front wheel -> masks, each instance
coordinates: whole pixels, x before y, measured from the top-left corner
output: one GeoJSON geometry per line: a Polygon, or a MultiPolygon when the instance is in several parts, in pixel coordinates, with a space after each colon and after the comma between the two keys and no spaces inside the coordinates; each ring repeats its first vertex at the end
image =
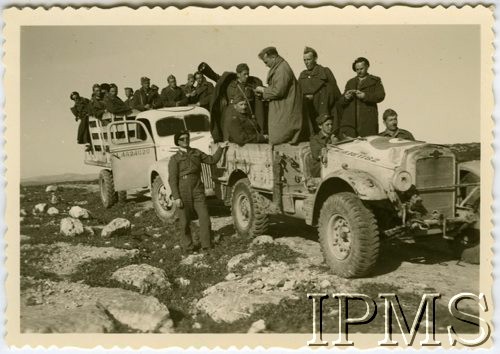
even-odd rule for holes
{"type": "Polygon", "coordinates": [[[105,208],[109,208],[115,204],[117,199],[115,192],[113,179],[112,172],[108,170],[101,170],[99,177],[100,193],[102,203],[105,208]]]}
{"type": "Polygon", "coordinates": [[[363,205],[362,201],[354,193],[344,192],[330,196],[322,206],[319,219],[319,235],[322,251],[328,264],[335,274],[347,278],[361,277],[370,273],[375,265],[379,252],[379,236],[376,220],[373,213],[363,205]]]}
{"type": "Polygon", "coordinates": [[[257,192],[252,189],[248,178],[242,178],[234,184],[231,200],[231,211],[235,228],[238,234],[247,237],[255,237],[267,233],[269,225],[269,216],[264,209],[263,197],[257,192]]]}
{"type": "Polygon", "coordinates": [[[152,197],[153,206],[157,215],[160,220],[167,223],[173,221],[175,216],[176,207],[171,197],[160,176],[156,176],[153,182],[152,189],[151,193],[152,197]]]}

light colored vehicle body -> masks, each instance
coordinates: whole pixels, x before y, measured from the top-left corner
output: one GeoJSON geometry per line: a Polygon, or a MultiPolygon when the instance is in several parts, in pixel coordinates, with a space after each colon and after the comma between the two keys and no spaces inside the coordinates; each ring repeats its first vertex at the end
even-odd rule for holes
{"type": "Polygon", "coordinates": [[[305,220],[307,224],[318,227],[323,251],[327,261],[335,272],[346,277],[364,276],[372,269],[377,258],[380,238],[404,237],[436,234],[451,239],[458,237],[464,229],[473,227],[478,219],[479,161],[456,165],[454,154],[447,147],[421,142],[373,136],[352,140],[329,146],[324,150],[321,178],[310,176],[308,167],[311,161],[309,143],[302,143],[295,146],[285,144],[273,146],[265,144],[248,144],[241,147],[231,144],[224,159],[218,164],[215,177],[220,184],[220,197],[231,207],[235,226],[239,234],[255,236],[266,232],[269,214],[281,214],[305,220]],[[465,175],[476,177],[462,182],[465,175]],[[470,200],[475,200],[476,206],[470,206],[470,200]]]}
{"type": "MultiPolygon", "coordinates": [[[[209,131],[210,117],[209,112],[203,108],[188,106],[157,109],[140,112],[133,116],[117,116],[107,113],[99,120],[91,117],[89,122],[92,140],[92,152],[86,154],[84,163],[105,168],[101,171],[100,180],[102,202],[107,207],[112,206],[127,190],[143,188],[149,188],[152,192],[152,197],[158,199],[154,194],[153,185],[156,179],[157,192],[162,191],[167,197],[164,202],[169,203],[168,168],[168,160],[179,149],[175,145],[173,139],[175,133],[186,129],[191,132],[191,146],[207,153],[211,138],[209,131]]],[[[213,182],[209,177],[208,166],[203,165],[204,177],[207,195],[213,195],[213,182]]]]}

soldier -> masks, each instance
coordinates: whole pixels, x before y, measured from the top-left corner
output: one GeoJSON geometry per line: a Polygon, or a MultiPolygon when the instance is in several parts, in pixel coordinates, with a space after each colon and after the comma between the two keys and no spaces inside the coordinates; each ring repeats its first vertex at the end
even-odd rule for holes
{"type": "Polygon", "coordinates": [[[128,87],[127,87],[123,90],[125,90],[125,95],[126,99],[124,103],[131,109],[133,109],[133,100],[134,92],[132,88],[128,87]]]}
{"type": "Polygon", "coordinates": [[[195,79],[194,74],[189,73],[187,77],[187,83],[183,85],[181,85],[181,89],[182,89],[187,99],[187,104],[192,104],[196,103],[195,96],[196,96],[195,79]]]}
{"type": "Polygon", "coordinates": [[[246,97],[241,93],[234,95],[232,101],[233,108],[231,111],[233,115],[226,117],[226,121],[222,123],[227,127],[227,131],[228,141],[235,143],[241,146],[250,143],[263,143],[267,142],[267,138],[262,134],[256,121],[248,111],[248,102],[246,97]]]}
{"type": "Polygon", "coordinates": [[[186,253],[191,253],[195,247],[191,236],[190,223],[194,216],[194,211],[198,216],[200,229],[199,229],[201,245],[204,251],[211,249],[211,227],[209,215],[204,192],[204,186],[201,180],[201,163],[210,164],[216,164],[220,159],[224,149],[228,146],[228,142],[220,144],[214,155],[208,155],[197,149],[190,147],[190,135],[188,131],[182,131],[174,135],[174,144],[180,148],[170,159],[168,167],[169,175],[169,183],[174,201],[177,208],[179,208],[179,213],[183,248],[186,253]]]}
{"type": "Polygon", "coordinates": [[[404,139],[407,140],[415,140],[414,136],[408,131],[400,128],[398,128],[398,116],[397,112],[392,109],[386,109],[383,114],[383,120],[385,127],[386,125],[386,129],[378,135],[387,137],[404,139]]]}
{"type": "MultiPolygon", "coordinates": [[[[74,106],[70,108],[72,112],[75,117],[75,121],[80,121],[78,128],[77,135],[77,144],[89,144],[91,143],[88,123],[88,119],[90,111],[90,101],[86,98],[80,96],[78,92],[75,91],[70,94],[70,99],[74,101],[74,106]]],[[[86,151],[90,151],[90,145],[86,145],[86,151]]]]}
{"type": "Polygon", "coordinates": [[[126,115],[131,113],[130,107],[126,104],[117,96],[118,88],[116,84],[111,84],[110,87],[109,93],[104,100],[106,107],[107,111],[116,115],[126,115]]]}
{"type": "Polygon", "coordinates": [[[237,65],[236,70],[236,79],[230,82],[227,88],[227,97],[230,104],[234,104],[234,98],[243,96],[247,102],[247,107],[250,111],[249,113],[253,116],[255,116],[255,96],[254,89],[259,86],[262,86],[262,81],[254,77],[250,78],[248,65],[246,63],[242,63],[237,65]]]}
{"type": "Polygon", "coordinates": [[[106,110],[106,106],[102,98],[103,98],[104,93],[101,89],[100,85],[98,84],[94,84],[92,88],[93,91],[91,101],[90,99],[89,114],[98,119],[102,119],[103,114],[106,110]]]}
{"type": "Polygon", "coordinates": [[[161,99],[164,107],[169,107],[184,106],[188,104],[188,100],[183,90],[179,87],[177,85],[176,79],[174,75],[169,75],[167,79],[168,83],[168,86],[162,89],[161,94],[161,99]]]}
{"type": "Polygon", "coordinates": [[[214,85],[206,80],[203,74],[199,72],[195,73],[195,78],[197,85],[195,91],[195,95],[196,105],[204,108],[208,110],[210,109],[210,103],[214,89],[214,85]]]}
{"type": "Polygon", "coordinates": [[[309,138],[308,131],[308,124],[303,120],[302,109],[302,95],[298,83],[290,66],[278,53],[275,47],[268,47],[259,52],[259,57],[269,69],[267,80],[268,87],[260,86],[255,89],[256,93],[260,94],[264,99],[269,101],[268,125],[269,142],[274,145],[284,143],[296,144],[309,138]]]}
{"type": "Polygon", "coordinates": [[[150,79],[146,77],[142,77],[141,80],[141,88],[134,93],[134,95],[133,99],[134,103],[133,108],[139,110],[139,111],[143,111],[151,109],[151,106],[149,102],[151,93],[150,84],[150,79]]]}
{"type": "Polygon", "coordinates": [[[161,108],[163,107],[163,103],[161,97],[159,93],[159,87],[155,85],[151,85],[151,89],[150,94],[148,100],[148,102],[150,109],[156,109],[161,108]]]}
{"type": "Polygon", "coordinates": [[[319,132],[315,135],[310,138],[310,142],[311,154],[312,160],[310,168],[311,174],[314,177],[320,177],[321,171],[322,149],[326,147],[328,143],[334,142],[338,141],[338,140],[333,133],[333,117],[327,114],[323,114],[322,116],[318,116],[316,120],[317,124],[319,128],[319,132]]]}
{"type": "Polygon", "coordinates": [[[330,69],[317,64],[318,54],[313,48],[307,47],[304,50],[303,58],[306,70],[302,71],[298,79],[303,95],[304,114],[314,132],[318,132],[315,120],[317,116],[330,115],[334,118],[334,126],[338,128],[338,115],[335,108],[336,103],[341,96],[335,77],[330,69]]]}

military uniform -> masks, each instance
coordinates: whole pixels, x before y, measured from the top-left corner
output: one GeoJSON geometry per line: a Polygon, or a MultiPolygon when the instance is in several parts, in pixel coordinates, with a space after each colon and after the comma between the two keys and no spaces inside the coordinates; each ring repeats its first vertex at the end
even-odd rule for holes
{"type": "Polygon", "coordinates": [[[196,90],[195,86],[190,86],[186,84],[180,86],[185,96],[186,96],[187,104],[192,104],[196,103],[196,99],[195,96],[190,96],[192,93],[196,91],[196,90]]]}
{"type": "Polygon", "coordinates": [[[146,105],[149,104],[150,98],[152,91],[150,90],[146,90],[143,88],[139,88],[141,89],[136,90],[134,94],[133,99],[134,105],[133,103],[133,108],[139,110],[139,111],[143,111],[147,110],[146,105]]]}
{"type": "Polygon", "coordinates": [[[227,123],[227,127],[228,141],[235,143],[242,146],[248,143],[265,143],[266,141],[265,137],[260,133],[259,127],[257,123],[252,117],[247,114],[240,113],[233,109],[233,115],[229,118],[229,122],[223,122],[227,123]]]}
{"type": "Polygon", "coordinates": [[[326,147],[331,138],[332,137],[326,135],[321,131],[310,138],[310,143],[311,153],[312,159],[310,169],[312,177],[320,177],[321,173],[321,155],[322,149],[326,147]]]}
{"type": "Polygon", "coordinates": [[[210,220],[204,190],[204,186],[201,180],[201,164],[215,164],[221,159],[223,148],[218,148],[214,155],[208,155],[197,149],[193,148],[189,148],[186,150],[181,149],[174,155],[170,159],[168,167],[169,173],[169,183],[173,199],[181,199],[183,203],[183,209],[179,210],[182,237],[183,248],[188,251],[193,249],[193,243],[190,228],[190,223],[194,218],[194,211],[198,215],[200,230],[200,239],[202,248],[211,248],[211,242],[210,236],[211,228],[210,220]]]}
{"type": "Polygon", "coordinates": [[[129,106],[118,97],[116,96],[110,96],[108,95],[104,101],[105,102],[106,110],[111,113],[118,115],[122,115],[131,113],[131,110],[129,106]]]}
{"type": "Polygon", "coordinates": [[[186,97],[182,88],[178,87],[173,88],[169,86],[166,87],[161,90],[161,99],[164,107],[170,107],[183,106],[187,105],[188,101],[186,97]]]}
{"type": "Polygon", "coordinates": [[[210,104],[211,100],[214,90],[214,85],[211,83],[206,81],[201,84],[197,86],[195,91],[196,93],[196,99],[200,106],[208,110],[210,109],[210,104]]]}
{"type": "Polygon", "coordinates": [[[255,99],[255,95],[252,86],[247,83],[241,83],[237,80],[233,80],[235,81],[230,82],[227,88],[227,93],[228,103],[231,104],[235,103],[234,99],[242,95],[244,96],[252,111],[252,114],[254,114],[255,99]]]}
{"type": "Polygon", "coordinates": [[[106,110],[106,106],[104,102],[100,97],[93,94],[90,103],[89,112],[90,110],[90,115],[94,116],[96,118],[101,119],[103,115],[106,110]]]}
{"type": "Polygon", "coordinates": [[[88,119],[90,111],[90,102],[87,98],[79,97],[76,100],[74,106],[70,108],[74,115],[79,121],[79,125],[77,135],[77,144],[85,144],[90,143],[90,135],[88,123],[88,119]]]}
{"type": "Polygon", "coordinates": [[[387,129],[379,134],[380,135],[385,137],[398,138],[408,140],[415,140],[414,136],[408,131],[403,129],[398,128],[395,132],[391,131],[387,129]]]}

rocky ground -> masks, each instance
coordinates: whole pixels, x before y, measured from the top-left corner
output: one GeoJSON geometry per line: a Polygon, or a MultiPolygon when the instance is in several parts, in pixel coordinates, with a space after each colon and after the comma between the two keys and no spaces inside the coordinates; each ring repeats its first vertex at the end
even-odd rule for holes
{"type": "MultiPolygon", "coordinates": [[[[211,254],[183,257],[179,244],[177,223],[165,225],[158,220],[147,197],[140,193],[128,196],[127,201],[105,210],[100,203],[97,181],[47,186],[21,186],[21,327],[24,332],[150,332],[160,333],[179,332],[311,332],[312,303],[305,294],[314,292],[337,293],[364,293],[376,299],[379,293],[396,291],[406,315],[411,322],[423,293],[438,292],[443,296],[437,302],[436,324],[438,331],[444,331],[447,325],[452,324],[462,331],[477,330],[474,326],[455,320],[447,312],[448,300],[457,293],[467,291],[478,293],[479,267],[459,260],[444,241],[432,241],[415,243],[394,241],[383,246],[378,267],[370,278],[346,280],[333,275],[324,263],[317,238],[316,230],[299,221],[276,218],[268,235],[251,240],[235,235],[229,210],[216,201],[210,203],[216,247],[211,254]]],[[[337,302],[329,298],[324,305],[324,330],[335,331],[338,321],[337,302]]],[[[373,321],[355,329],[362,332],[382,332],[384,324],[381,310],[373,321]]],[[[364,305],[354,303],[351,316],[364,313],[364,305]]]]}

